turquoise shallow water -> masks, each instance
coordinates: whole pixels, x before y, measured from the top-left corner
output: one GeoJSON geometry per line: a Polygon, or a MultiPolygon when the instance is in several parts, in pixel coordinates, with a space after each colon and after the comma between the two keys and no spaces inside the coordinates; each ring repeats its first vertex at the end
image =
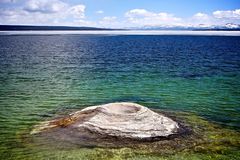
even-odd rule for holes
{"type": "Polygon", "coordinates": [[[43,120],[49,119],[55,115],[88,106],[93,105],[119,101],[127,101],[136,102],[149,107],[172,111],[182,111],[191,112],[222,125],[223,128],[232,128],[239,131],[240,123],[240,37],[214,36],[132,36],[84,35],[20,35],[16,36],[0,35],[0,146],[2,151],[12,154],[12,150],[20,150],[23,146],[18,141],[18,134],[29,129],[35,124],[43,120]]]}

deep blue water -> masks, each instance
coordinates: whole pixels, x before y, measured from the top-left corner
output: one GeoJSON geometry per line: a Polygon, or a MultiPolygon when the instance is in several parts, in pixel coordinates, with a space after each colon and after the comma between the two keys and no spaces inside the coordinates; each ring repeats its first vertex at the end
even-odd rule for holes
{"type": "Polygon", "coordinates": [[[45,114],[57,108],[81,107],[115,101],[132,101],[145,104],[150,107],[177,110],[191,111],[197,113],[224,125],[239,127],[240,113],[240,37],[214,36],[128,36],[86,35],[20,35],[18,36],[1,36],[0,41],[0,115],[2,119],[11,117],[21,111],[20,116],[25,116],[28,120],[28,114],[33,113],[45,114]]]}
{"type": "Polygon", "coordinates": [[[136,102],[151,108],[158,108],[164,110],[193,112],[225,127],[232,127],[238,130],[240,125],[240,36],[163,36],[123,35],[119,36],[99,35],[0,35],[0,148],[6,155],[16,153],[23,154],[20,150],[22,143],[18,143],[17,134],[23,130],[31,128],[36,123],[68,110],[78,109],[92,105],[120,101],[127,101],[136,102]]]}

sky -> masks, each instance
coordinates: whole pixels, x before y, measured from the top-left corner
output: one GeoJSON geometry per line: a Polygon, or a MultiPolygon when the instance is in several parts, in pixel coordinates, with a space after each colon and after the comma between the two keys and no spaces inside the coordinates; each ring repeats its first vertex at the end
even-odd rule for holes
{"type": "Polygon", "coordinates": [[[230,27],[235,27],[237,26],[232,24],[240,24],[240,0],[0,0],[0,24],[36,25],[80,26],[102,27],[111,28],[160,27],[168,26],[173,27],[205,27],[218,25],[223,26],[227,24],[230,27]]]}

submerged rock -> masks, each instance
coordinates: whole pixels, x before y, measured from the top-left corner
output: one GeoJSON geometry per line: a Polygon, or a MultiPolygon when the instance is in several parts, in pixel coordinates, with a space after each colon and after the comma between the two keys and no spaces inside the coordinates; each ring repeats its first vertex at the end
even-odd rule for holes
{"type": "Polygon", "coordinates": [[[39,125],[37,125],[31,133],[33,134],[45,132],[48,132],[57,128],[57,132],[56,136],[63,136],[63,132],[64,134],[63,138],[76,137],[83,137],[90,136],[89,134],[100,135],[105,137],[109,136],[114,137],[136,139],[144,139],[160,137],[167,137],[178,133],[179,127],[178,123],[167,117],[161,114],[156,113],[145,107],[139,104],[131,103],[123,102],[125,103],[111,103],[103,105],[95,106],[88,107],[79,111],[73,113],[66,117],[50,121],[44,122],[39,125]],[[82,133],[88,130],[88,134],[82,133]],[[64,132],[59,130],[59,129],[63,128],[64,132]]]}
{"type": "MultiPolygon", "coordinates": [[[[89,120],[89,118],[96,113],[84,110],[85,114],[80,111],[74,113],[68,117],[42,123],[33,130],[36,132],[40,132],[38,134],[30,135],[28,130],[20,135],[18,133],[18,142],[22,142],[20,146],[24,146],[24,151],[30,151],[34,154],[36,158],[43,157],[47,157],[50,159],[86,159],[91,160],[100,159],[104,160],[109,159],[172,159],[170,160],[186,159],[190,160],[194,158],[197,159],[239,159],[240,155],[239,149],[240,143],[240,132],[209,121],[202,117],[190,112],[156,110],[153,112],[166,115],[176,121],[179,127],[177,132],[178,133],[167,138],[154,139],[144,140],[115,137],[92,132],[82,127],[75,127],[74,124],[89,120]],[[81,118],[75,120],[76,116],[81,118]],[[93,115],[89,116],[90,112],[93,115]]],[[[30,157],[25,159],[33,159],[32,154],[25,154],[30,157]]]]}

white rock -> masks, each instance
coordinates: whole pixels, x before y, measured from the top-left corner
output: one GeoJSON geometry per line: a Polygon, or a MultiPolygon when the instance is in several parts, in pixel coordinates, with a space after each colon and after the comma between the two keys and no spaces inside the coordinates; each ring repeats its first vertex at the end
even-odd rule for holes
{"type": "MultiPolygon", "coordinates": [[[[121,103],[111,103],[103,105],[95,106],[88,107],[70,115],[70,119],[74,121],[64,127],[72,126],[70,127],[77,129],[75,130],[87,129],[92,132],[95,133],[108,136],[113,136],[125,138],[140,139],[150,138],[157,137],[166,137],[177,133],[179,126],[176,122],[169,118],[163,115],[156,113],[145,107],[138,104],[132,103],[123,102],[121,103]]],[[[57,122],[60,120],[55,120],[43,123],[45,126],[40,125],[31,133],[34,133],[54,127],[58,127],[57,122]]]]}
{"type": "Polygon", "coordinates": [[[91,107],[83,109],[82,111],[93,110],[98,109],[98,113],[87,121],[75,127],[83,127],[88,129],[92,131],[113,136],[117,136],[131,138],[140,138],[161,137],[161,136],[165,137],[175,133],[179,127],[178,124],[169,118],[162,115],[158,114],[143,106],[133,103],[112,103],[104,105],[91,107]]]}

